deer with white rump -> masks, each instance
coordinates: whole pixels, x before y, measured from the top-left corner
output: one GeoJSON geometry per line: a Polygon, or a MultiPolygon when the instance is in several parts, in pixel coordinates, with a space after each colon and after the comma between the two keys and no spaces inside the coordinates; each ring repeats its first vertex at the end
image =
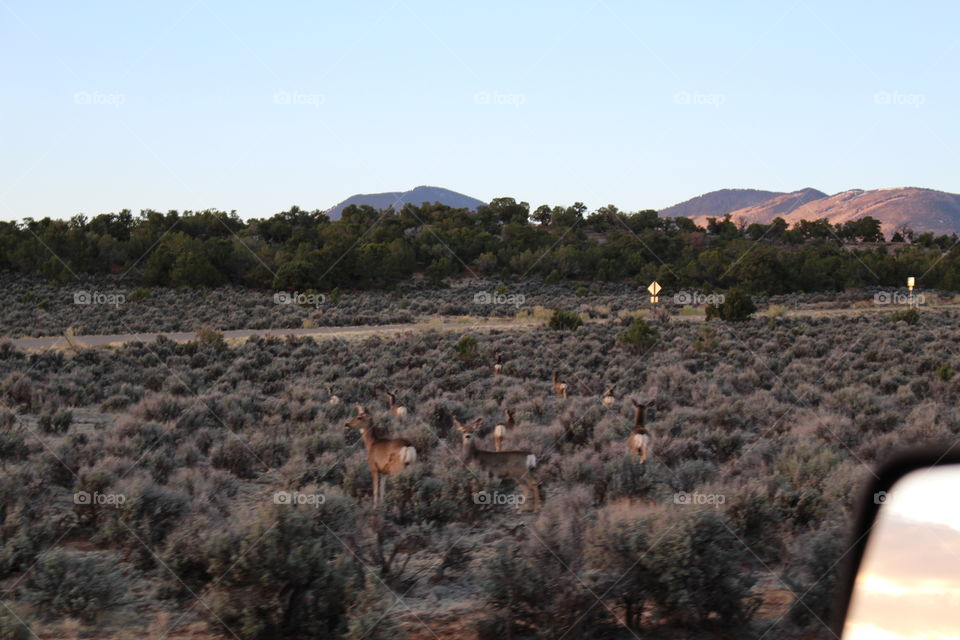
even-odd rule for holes
{"type": "Polygon", "coordinates": [[[495,447],[496,451],[501,451],[501,445],[504,438],[513,428],[515,426],[514,413],[512,409],[505,409],[506,420],[495,425],[494,431],[495,447]]]}
{"type": "Polygon", "coordinates": [[[493,366],[493,372],[495,376],[499,376],[502,372],[503,367],[502,356],[498,351],[496,354],[496,358],[495,362],[493,366]]]}
{"type": "Polygon", "coordinates": [[[561,381],[556,371],[554,371],[552,378],[553,389],[555,394],[562,397],[566,400],[568,393],[568,387],[567,383],[561,381]]]}
{"type": "Polygon", "coordinates": [[[616,398],[614,394],[614,386],[606,387],[606,391],[602,397],[602,404],[608,408],[612,408],[616,402],[616,398]]]}
{"type": "Polygon", "coordinates": [[[645,462],[648,456],[652,454],[652,438],[645,428],[644,419],[645,410],[654,403],[651,401],[645,404],[632,400],[635,410],[635,425],[628,438],[628,449],[630,453],[638,456],[641,463],[645,462]]]}
{"type": "Polygon", "coordinates": [[[329,406],[338,406],[340,403],[340,398],[335,394],[334,390],[333,385],[326,385],[326,390],[328,394],[328,402],[327,400],[329,406]]]}
{"type": "Polygon", "coordinates": [[[387,476],[398,472],[417,462],[417,450],[408,440],[400,438],[380,438],[374,432],[373,421],[364,406],[357,404],[357,417],[346,423],[346,428],[355,428],[359,430],[367,453],[367,462],[371,473],[374,505],[378,505],[383,499],[385,492],[387,476]]]}
{"type": "MultiPolygon", "coordinates": [[[[462,453],[464,462],[475,465],[498,478],[508,478],[513,480],[524,489],[525,499],[529,493],[532,497],[532,511],[539,511],[541,499],[540,492],[540,484],[536,476],[537,464],[537,457],[531,451],[489,451],[478,448],[476,441],[476,432],[481,426],[482,419],[477,419],[467,427],[454,418],[454,424],[462,435],[462,453]]],[[[522,504],[517,504],[517,512],[521,511],[522,504]]]]}
{"type": "Polygon", "coordinates": [[[397,417],[406,417],[408,413],[407,407],[398,404],[396,401],[397,396],[396,391],[392,392],[387,392],[389,399],[389,410],[391,414],[397,417]]]}

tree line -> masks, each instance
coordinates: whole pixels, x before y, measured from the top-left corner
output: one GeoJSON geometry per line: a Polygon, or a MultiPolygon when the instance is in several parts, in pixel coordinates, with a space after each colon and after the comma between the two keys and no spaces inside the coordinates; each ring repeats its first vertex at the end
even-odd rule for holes
{"type": "Polygon", "coordinates": [[[199,287],[233,284],[265,289],[391,288],[419,273],[438,286],[447,278],[475,275],[509,280],[537,277],[554,283],[566,280],[659,281],[665,286],[726,289],[735,286],[754,294],[824,291],[867,286],[900,286],[908,275],[920,276],[923,287],[960,290],[960,254],[956,237],[897,231],[895,252],[884,240],[879,221],[869,216],[835,225],[825,219],[787,224],[781,217],[768,224],[737,224],[729,218],[708,218],[704,227],[687,218],[662,218],[654,211],[625,212],[610,204],[590,213],[583,204],[535,208],[511,198],[497,198],[473,211],[438,204],[406,205],[399,211],[379,211],[367,206],[351,206],[335,221],[319,210],[307,211],[296,206],[267,218],[243,220],[233,211],[142,211],[137,216],[128,210],[94,216],[0,222],[0,269],[35,275],[54,282],[68,282],[83,274],[129,274],[129,281],[158,286],[199,287]]]}

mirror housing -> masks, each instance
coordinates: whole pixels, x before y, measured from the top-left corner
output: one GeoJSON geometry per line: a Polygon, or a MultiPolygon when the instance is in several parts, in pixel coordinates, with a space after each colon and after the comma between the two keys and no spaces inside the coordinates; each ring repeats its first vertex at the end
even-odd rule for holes
{"type": "Polygon", "coordinates": [[[960,442],[947,446],[923,447],[902,452],[874,470],[875,475],[868,483],[858,501],[858,509],[853,525],[847,555],[841,566],[831,628],[836,637],[842,639],[856,585],[870,537],[885,497],[895,484],[909,474],[921,470],[954,465],[960,467],[960,442]]]}

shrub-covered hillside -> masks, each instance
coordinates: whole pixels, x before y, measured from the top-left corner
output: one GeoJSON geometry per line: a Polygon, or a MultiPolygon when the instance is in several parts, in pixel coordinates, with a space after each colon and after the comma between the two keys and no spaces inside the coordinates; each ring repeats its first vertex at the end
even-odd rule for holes
{"type": "Polygon", "coordinates": [[[20,621],[41,637],[175,637],[482,638],[543,638],[634,637],[627,625],[646,637],[761,637],[825,637],[829,599],[854,499],[870,465],[902,444],[958,438],[957,313],[927,311],[911,326],[886,314],[823,318],[759,318],[740,323],[658,323],[655,343],[642,351],[622,342],[622,322],[588,323],[575,330],[477,334],[475,349],[458,334],[427,331],[357,342],[260,339],[229,347],[213,333],[186,345],[165,340],[77,352],[24,353],[0,343],[0,572],[2,637],[28,637],[20,621]],[[461,464],[460,436],[452,424],[483,417],[480,447],[493,449],[492,427],[509,407],[517,418],[504,446],[534,452],[545,499],[541,513],[514,514],[517,489],[461,464]],[[416,464],[389,480],[384,509],[373,510],[365,452],[357,433],[344,425],[356,414],[352,403],[364,403],[381,431],[406,438],[419,450],[416,464]],[[626,438],[634,424],[632,400],[653,402],[645,423],[653,438],[653,455],[644,465],[627,453],[626,438]],[[385,392],[395,390],[410,416],[389,415],[385,392]],[[551,393],[554,371],[570,390],[566,400],[551,393]],[[599,397],[612,384],[617,400],[608,408],[599,397]],[[504,356],[501,376],[491,373],[496,352],[504,356]],[[479,491],[509,499],[478,501],[479,491]],[[341,402],[331,405],[327,384],[341,402]]]}

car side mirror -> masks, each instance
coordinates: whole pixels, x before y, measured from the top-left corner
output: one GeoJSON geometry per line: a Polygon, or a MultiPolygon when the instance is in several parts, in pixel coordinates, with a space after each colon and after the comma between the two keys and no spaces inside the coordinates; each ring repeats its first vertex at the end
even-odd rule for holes
{"type": "Polygon", "coordinates": [[[845,570],[841,576],[833,632],[843,640],[892,640],[920,638],[960,638],[960,452],[959,448],[916,451],[901,456],[880,468],[862,498],[845,570]]]}

